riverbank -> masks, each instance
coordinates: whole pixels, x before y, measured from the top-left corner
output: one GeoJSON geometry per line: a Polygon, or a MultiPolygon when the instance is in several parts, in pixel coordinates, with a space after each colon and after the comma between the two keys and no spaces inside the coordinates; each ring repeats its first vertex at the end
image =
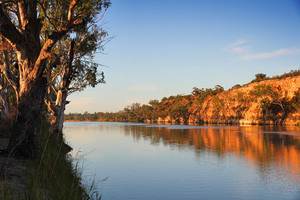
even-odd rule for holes
{"type": "Polygon", "coordinates": [[[285,123],[280,125],[276,124],[272,121],[246,120],[213,120],[196,122],[192,121],[186,121],[188,122],[173,120],[175,119],[168,118],[162,119],[164,118],[160,118],[157,120],[149,120],[149,119],[142,121],[124,121],[126,120],[119,121],[98,119],[96,120],[65,120],[65,122],[112,122],[139,123],[159,124],[168,125],[190,125],[194,126],[211,125],[229,125],[250,126],[258,126],[256,125],[262,126],[266,126],[264,125],[271,126],[289,126],[296,127],[294,126],[300,127],[300,122],[298,121],[293,121],[289,123],[285,123]]]}
{"type": "Polygon", "coordinates": [[[149,104],[143,105],[138,103],[134,103],[123,110],[115,113],[109,112],[87,113],[70,113],[64,116],[66,120],[85,121],[111,121],[134,122],[176,123],[197,125],[210,124],[223,124],[246,125],[277,125],[300,126],[300,70],[289,74],[270,79],[255,80],[250,83],[243,85],[235,85],[230,89],[225,91],[224,88],[218,85],[214,88],[208,88],[204,89],[194,88],[191,95],[181,95],[166,97],[160,100],[150,100],[149,104]]]}
{"type": "MultiPolygon", "coordinates": [[[[68,153],[70,151],[70,147],[63,141],[58,144],[54,135],[48,133],[48,125],[43,125],[40,138],[41,142],[41,152],[36,159],[13,158],[5,156],[0,156],[1,168],[1,179],[0,190],[1,192],[0,199],[10,200],[11,199],[29,199],[31,200],[46,199],[100,199],[100,195],[95,191],[93,185],[86,185],[81,182],[81,168],[75,158],[71,157],[68,153]]],[[[9,139],[3,137],[0,141],[0,150],[5,150],[7,147],[9,139]]]]}

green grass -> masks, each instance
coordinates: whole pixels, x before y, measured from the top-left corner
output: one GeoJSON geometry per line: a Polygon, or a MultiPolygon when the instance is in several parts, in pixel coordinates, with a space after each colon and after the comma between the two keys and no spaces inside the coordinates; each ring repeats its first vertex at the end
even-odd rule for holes
{"type": "Polygon", "coordinates": [[[0,199],[5,199],[3,200],[9,199],[7,200],[14,199],[21,199],[20,196],[17,197],[13,190],[11,190],[13,189],[9,187],[7,182],[5,180],[3,181],[1,180],[0,184],[1,190],[0,199]]]}
{"type": "Polygon", "coordinates": [[[5,182],[1,182],[1,189],[2,197],[0,194],[0,199],[7,199],[38,200],[42,199],[57,200],[70,200],[101,199],[101,197],[95,189],[93,181],[90,186],[84,185],[83,186],[81,177],[82,167],[79,167],[78,160],[77,161],[68,154],[66,146],[63,140],[59,145],[56,141],[56,136],[49,133],[47,124],[42,126],[40,141],[41,139],[41,151],[37,159],[27,161],[27,172],[26,176],[27,184],[27,189],[24,195],[16,197],[12,189],[8,187],[5,182]]]}

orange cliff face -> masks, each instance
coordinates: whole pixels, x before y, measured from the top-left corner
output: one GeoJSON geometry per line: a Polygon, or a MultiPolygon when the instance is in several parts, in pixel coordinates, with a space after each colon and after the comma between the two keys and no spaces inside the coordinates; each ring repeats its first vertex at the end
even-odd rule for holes
{"type": "Polygon", "coordinates": [[[194,115],[190,116],[190,121],[195,121],[195,118],[201,118],[204,122],[221,123],[225,123],[227,122],[243,124],[272,124],[277,122],[286,124],[295,125],[300,124],[300,111],[295,110],[291,111],[289,103],[295,96],[297,91],[300,91],[300,76],[296,76],[277,80],[269,80],[252,83],[236,89],[225,91],[212,97],[207,98],[203,104],[202,107],[197,110],[197,106],[193,105],[195,109],[194,113],[197,113],[198,117],[194,115]],[[259,87],[263,87],[267,88],[269,85],[273,93],[269,93],[260,96],[251,94],[251,91],[255,91],[259,87]],[[264,104],[268,103],[265,109],[264,104]],[[275,114],[271,109],[276,110],[275,114]]]}
{"type": "Polygon", "coordinates": [[[162,123],[188,123],[192,124],[211,123],[218,123],[223,124],[227,123],[238,124],[275,124],[296,125],[300,125],[300,75],[296,76],[279,79],[274,79],[251,83],[235,89],[231,89],[214,95],[207,96],[204,100],[200,97],[196,95],[188,95],[184,96],[180,95],[168,99],[162,103],[162,109],[164,114],[157,119],[157,122],[162,123]],[[179,105],[187,108],[187,112],[184,117],[174,118],[171,117],[171,110],[179,105]]]}
{"type": "Polygon", "coordinates": [[[157,100],[151,100],[148,105],[133,104],[132,106],[116,113],[98,113],[97,115],[91,114],[87,116],[72,114],[65,119],[100,119],[104,121],[120,121],[169,123],[178,123],[203,124],[207,123],[226,124],[263,124],[267,125],[271,124],[282,125],[300,125],[300,74],[300,70],[290,74],[278,77],[278,79],[273,79],[250,83],[244,86],[236,85],[232,89],[225,91],[223,87],[217,85],[213,88],[200,89],[196,87],[193,88],[192,94],[188,95],[181,94],[174,96],[164,97],[160,102],[157,100]],[[292,77],[287,77],[289,75],[292,77]]]}

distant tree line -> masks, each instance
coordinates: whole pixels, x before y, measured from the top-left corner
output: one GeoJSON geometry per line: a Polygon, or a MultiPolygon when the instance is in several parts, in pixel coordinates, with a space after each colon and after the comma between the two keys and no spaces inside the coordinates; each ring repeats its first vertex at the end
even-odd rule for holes
{"type": "MultiPolygon", "coordinates": [[[[217,84],[214,88],[200,88],[194,87],[190,95],[181,95],[165,97],[160,100],[150,100],[148,104],[134,103],[117,112],[100,112],[90,113],[86,112],[82,114],[80,113],[71,113],[65,115],[65,120],[84,121],[107,121],[130,122],[155,122],[161,119],[168,119],[173,122],[187,123],[191,116],[201,118],[199,113],[209,98],[218,119],[218,113],[222,111],[225,112],[231,104],[238,104],[237,113],[245,110],[253,103],[257,103],[260,107],[263,120],[276,120],[280,123],[284,121],[289,112],[300,112],[300,89],[295,93],[292,99],[288,100],[285,95],[282,95],[283,89],[278,86],[266,85],[262,84],[254,87],[249,93],[237,92],[236,96],[230,98],[227,103],[222,99],[219,98],[219,94],[225,91],[223,87],[217,84]]],[[[299,70],[295,70],[277,77],[279,79],[300,75],[299,70]]],[[[267,78],[264,74],[256,74],[255,79],[251,82],[256,82],[260,80],[275,79],[275,77],[271,78],[267,78]]],[[[230,89],[236,89],[243,86],[236,85],[230,89]]],[[[197,123],[202,123],[202,121],[198,119],[197,123]]]]}
{"type": "Polygon", "coordinates": [[[224,87],[218,85],[213,88],[200,89],[196,87],[193,88],[192,95],[181,95],[166,97],[162,98],[161,101],[157,100],[150,100],[148,105],[142,105],[139,103],[134,103],[126,107],[122,110],[118,112],[100,112],[90,113],[86,112],[82,114],[80,113],[71,113],[65,115],[65,120],[86,121],[109,121],[132,122],[143,122],[147,120],[156,121],[160,118],[164,118],[169,116],[179,122],[182,117],[186,122],[190,114],[189,108],[195,98],[199,105],[201,105],[207,97],[216,95],[224,91],[224,87]]]}
{"type": "Polygon", "coordinates": [[[256,78],[251,81],[251,83],[256,82],[265,81],[263,80],[268,80],[281,79],[289,77],[298,76],[300,75],[300,70],[292,70],[289,72],[285,73],[281,75],[277,75],[272,77],[267,77],[266,74],[260,73],[256,74],[255,76],[256,78]]]}

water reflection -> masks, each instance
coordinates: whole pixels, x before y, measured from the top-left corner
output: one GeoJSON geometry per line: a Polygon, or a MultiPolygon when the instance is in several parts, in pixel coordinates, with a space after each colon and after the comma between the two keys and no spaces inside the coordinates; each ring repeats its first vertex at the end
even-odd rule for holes
{"type": "Polygon", "coordinates": [[[300,129],[296,127],[285,128],[263,127],[259,126],[239,127],[195,127],[169,126],[122,123],[94,123],[90,124],[78,123],[69,123],[65,129],[67,140],[71,141],[71,145],[76,149],[76,141],[79,148],[85,144],[95,150],[94,154],[91,158],[104,177],[112,177],[102,186],[104,194],[108,194],[108,199],[113,196],[117,199],[199,199],[200,194],[206,199],[300,199],[300,129]]]}
{"type": "Polygon", "coordinates": [[[259,174],[266,179],[271,174],[277,173],[277,175],[288,175],[288,179],[293,183],[300,183],[300,132],[296,132],[300,129],[296,127],[285,128],[263,127],[259,126],[247,127],[234,127],[194,129],[170,129],[166,127],[130,126],[122,126],[125,134],[137,140],[149,140],[153,144],[157,144],[162,143],[176,148],[180,150],[184,150],[193,148],[197,156],[206,151],[212,151],[221,157],[225,154],[233,154],[236,156],[243,156],[250,163],[258,166],[259,174]]]}

